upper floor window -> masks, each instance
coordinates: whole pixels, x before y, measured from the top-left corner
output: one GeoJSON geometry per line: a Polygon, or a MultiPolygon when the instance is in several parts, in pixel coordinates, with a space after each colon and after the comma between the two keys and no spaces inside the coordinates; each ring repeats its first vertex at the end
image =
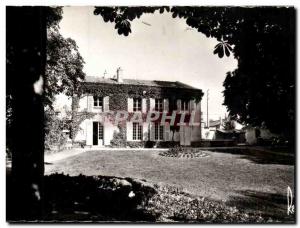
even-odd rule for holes
{"type": "Polygon", "coordinates": [[[103,106],[103,98],[101,97],[96,96],[92,97],[94,98],[94,107],[97,107],[102,108],[103,106]]]}
{"type": "Polygon", "coordinates": [[[189,109],[189,100],[182,100],[181,103],[181,111],[188,111],[189,109]]]}
{"type": "Polygon", "coordinates": [[[155,111],[157,111],[162,112],[163,110],[163,99],[155,99],[155,111]]]}
{"type": "Polygon", "coordinates": [[[138,123],[133,123],[133,140],[142,140],[142,125],[138,123]]]}
{"type": "Polygon", "coordinates": [[[133,98],[133,111],[142,111],[142,99],[140,98],[133,98]]]}

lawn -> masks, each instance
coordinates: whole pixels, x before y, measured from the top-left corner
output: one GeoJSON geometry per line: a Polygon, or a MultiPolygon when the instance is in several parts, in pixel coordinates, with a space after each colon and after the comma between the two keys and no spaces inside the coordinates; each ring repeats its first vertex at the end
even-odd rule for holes
{"type": "Polygon", "coordinates": [[[233,153],[218,151],[206,151],[208,156],[199,158],[177,158],[160,156],[158,151],[154,150],[132,151],[121,151],[99,150],[97,151],[90,151],[46,165],[46,174],[56,173],[55,172],[67,174],[72,176],[83,174],[88,176],[95,175],[126,177],[143,180],[163,186],[168,185],[174,186],[181,191],[187,192],[193,195],[207,198],[216,201],[224,201],[228,205],[269,215],[286,216],[286,190],[289,185],[294,190],[294,172],[293,157],[289,155],[278,155],[254,151],[233,151],[233,153]]]}

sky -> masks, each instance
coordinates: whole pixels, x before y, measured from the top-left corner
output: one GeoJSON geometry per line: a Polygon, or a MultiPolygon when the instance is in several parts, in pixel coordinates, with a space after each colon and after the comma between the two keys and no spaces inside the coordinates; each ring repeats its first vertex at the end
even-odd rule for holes
{"type": "Polygon", "coordinates": [[[213,54],[214,46],[218,43],[216,39],[212,38],[208,38],[203,34],[187,26],[184,19],[172,18],[171,13],[166,13],[144,14],[142,17],[131,22],[131,28],[132,32],[126,37],[118,34],[114,27],[113,23],[105,23],[101,16],[94,16],[93,11],[94,7],[73,6],[63,8],[63,18],[60,23],[60,32],[66,38],[70,37],[75,40],[79,48],[79,52],[85,60],[84,71],[88,76],[94,76],[103,77],[105,71],[107,72],[106,77],[111,77],[115,74],[118,67],[123,68],[123,78],[151,80],[180,81],[203,90],[205,94],[202,101],[202,110],[206,120],[206,92],[209,88],[209,119],[218,119],[225,116],[226,111],[226,107],[222,105],[223,101],[223,96],[222,92],[224,88],[222,85],[225,78],[226,72],[231,71],[237,68],[237,61],[232,56],[220,58],[213,54]]]}

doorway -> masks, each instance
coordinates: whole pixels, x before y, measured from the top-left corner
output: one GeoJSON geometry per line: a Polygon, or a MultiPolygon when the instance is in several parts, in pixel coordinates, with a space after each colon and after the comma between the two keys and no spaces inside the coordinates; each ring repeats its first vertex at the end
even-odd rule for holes
{"type": "Polygon", "coordinates": [[[104,137],[104,130],[103,126],[101,122],[93,122],[93,145],[98,146],[103,146],[104,144],[103,135],[104,137]]]}

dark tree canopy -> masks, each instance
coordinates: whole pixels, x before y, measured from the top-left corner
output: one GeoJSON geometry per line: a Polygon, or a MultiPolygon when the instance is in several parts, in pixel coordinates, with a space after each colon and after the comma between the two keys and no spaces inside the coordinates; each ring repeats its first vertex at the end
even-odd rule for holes
{"type": "Polygon", "coordinates": [[[176,7],[95,7],[94,14],[102,16],[104,21],[114,23],[118,33],[127,36],[131,31],[131,21],[140,17],[144,13],[153,13],[158,10],[161,14],[166,11],[172,13],[173,17],[183,18],[189,26],[210,37],[216,38],[219,42],[214,51],[220,57],[229,56],[231,52],[238,61],[238,69],[227,73],[224,83],[224,103],[227,107],[230,116],[241,123],[256,126],[265,126],[275,133],[281,133],[289,137],[294,135],[295,113],[295,54],[294,50],[295,46],[295,9],[291,7],[262,7],[258,8],[228,7],[176,7]]]}

